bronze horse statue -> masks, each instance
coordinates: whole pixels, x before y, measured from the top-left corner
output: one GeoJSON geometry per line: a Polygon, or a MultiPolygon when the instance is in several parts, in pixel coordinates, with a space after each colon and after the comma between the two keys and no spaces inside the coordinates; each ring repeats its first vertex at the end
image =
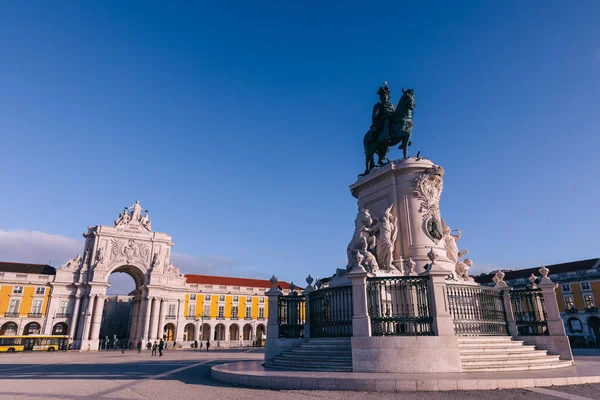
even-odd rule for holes
{"type": "Polygon", "coordinates": [[[400,143],[399,149],[403,150],[404,159],[408,158],[407,153],[407,149],[411,144],[410,140],[413,124],[412,120],[415,103],[414,89],[402,90],[403,94],[396,108],[389,102],[390,91],[387,86],[387,82],[384,82],[384,86],[380,87],[378,93],[380,96],[380,102],[375,105],[373,111],[373,122],[369,131],[365,134],[363,143],[366,157],[366,167],[365,172],[361,176],[368,174],[374,167],[374,155],[378,154],[378,165],[382,166],[390,162],[386,156],[391,147],[400,143]]]}

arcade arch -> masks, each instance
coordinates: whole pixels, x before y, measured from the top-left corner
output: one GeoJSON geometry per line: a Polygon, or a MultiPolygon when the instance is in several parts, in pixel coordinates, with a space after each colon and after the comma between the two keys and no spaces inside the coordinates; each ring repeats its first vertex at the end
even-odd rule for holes
{"type": "Polygon", "coordinates": [[[55,324],[52,330],[52,335],[66,335],[68,332],[68,328],[67,324],[63,322],[60,322],[55,324]]]}
{"type": "Polygon", "coordinates": [[[210,324],[206,323],[205,322],[202,326],[202,339],[203,341],[207,341],[210,339],[211,335],[211,328],[210,324]]]}
{"type": "Polygon", "coordinates": [[[15,335],[17,334],[18,326],[15,322],[10,321],[5,323],[0,327],[0,336],[5,335],[15,335]]]}
{"type": "Polygon", "coordinates": [[[167,342],[176,340],[175,339],[175,325],[171,323],[169,323],[164,326],[164,335],[163,337],[167,342]]]}
{"type": "Polygon", "coordinates": [[[224,324],[220,323],[215,326],[215,330],[214,339],[216,341],[225,341],[225,334],[226,330],[224,324]]]}
{"type": "Polygon", "coordinates": [[[231,324],[229,328],[229,340],[232,341],[238,341],[240,338],[239,331],[239,327],[238,325],[234,323],[235,324],[231,324]]]}
{"type": "Polygon", "coordinates": [[[23,335],[31,335],[40,334],[41,332],[41,326],[39,323],[35,322],[31,322],[27,324],[26,324],[23,330],[23,335]]]}
{"type": "Polygon", "coordinates": [[[245,324],[243,328],[243,339],[244,341],[248,341],[252,340],[252,326],[249,324],[245,324]]]}
{"type": "Polygon", "coordinates": [[[184,330],[183,341],[192,341],[196,340],[195,329],[195,325],[190,323],[185,326],[184,330]]]}

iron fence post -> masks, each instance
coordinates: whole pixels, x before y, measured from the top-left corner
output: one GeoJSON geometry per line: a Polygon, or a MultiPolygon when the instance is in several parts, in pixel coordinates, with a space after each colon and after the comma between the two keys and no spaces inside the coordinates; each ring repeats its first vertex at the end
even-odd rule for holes
{"type": "Polygon", "coordinates": [[[371,337],[371,325],[367,307],[367,298],[366,287],[367,273],[362,266],[357,266],[348,273],[347,276],[352,282],[352,303],[353,307],[352,324],[352,335],[356,337],[371,337]]]}

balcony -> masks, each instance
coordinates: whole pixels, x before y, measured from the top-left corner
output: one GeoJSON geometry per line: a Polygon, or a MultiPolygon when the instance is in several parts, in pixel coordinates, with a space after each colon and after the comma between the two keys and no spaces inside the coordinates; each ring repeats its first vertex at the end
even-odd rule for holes
{"type": "Polygon", "coordinates": [[[598,312],[598,308],[596,307],[587,307],[585,310],[586,313],[589,313],[598,312]]]}
{"type": "Polygon", "coordinates": [[[567,313],[576,313],[578,312],[577,308],[573,307],[572,308],[568,308],[564,311],[567,313]]]}
{"type": "Polygon", "coordinates": [[[233,316],[229,319],[234,320],[238,320],[239,319],[238,316],[233,316]]]}
{"type": "Polygon", "coordinates": [[[42,314],[40,313],[29,313],[28,316],[28,318],[41,318],[42,316],[42,314]]]}
{"type": "Polygon", "coordinates": [[[261,321],[265,321],[265,318],[263,317],[259,317],[258,320],[261,321]]]}
{"type": "Polygon", "coordinates": [[[188,316],[187,315],[186,320],[195,320],[198,319],[194,316],[188,316]]]}
{"type": "Polygon", "coordinates": [[[17,312],[6,312],[5,315],[5,317],[19,317],[19,313],[17,312]]]}
{"type": "Polygon", "coordinates": [[[55,318],[69,318],[71,317],[71,313],[57,313],[55,316],[55,318]]]}
{"type": "Polygon", "coordinates": [[[251,317],[246,317],[243,319],[248,321],[254,319],[251,317]]]}
{"type": "Polygon", "coordinates": [[[168,314],[170,315],[166,315],[165,318],[168,319],[176,319],[176,315],[174,315],[168,314]]]}
{"type": "Polygon", "coordinates": [[[224,320],[225,319],[224,316],[219,316],[215,319],[220,320],[224,320]]]}

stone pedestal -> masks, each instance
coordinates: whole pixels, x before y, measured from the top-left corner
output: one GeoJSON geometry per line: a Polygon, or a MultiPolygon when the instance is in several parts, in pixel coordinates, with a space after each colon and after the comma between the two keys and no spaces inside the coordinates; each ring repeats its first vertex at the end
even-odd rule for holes
{"type": "Polygon", "coordinates": [[[357,198],[359,209],[368,209],[373,217],[377,217],[389,207],[393,206],[391,213],[397,218],[398,234],[393,251],[393,263],[399,270],[406,271],[405,264],[409,257],[416,263],[414,271],[418,274],[424,272],[424,268],[429,262],[427,254],[432,248],[436,256],[436,262],[442,268],[450,272],[454,271],[454,264],[447,259],[444,243],[441,238],[442,228],[439,207],[439,201],[442,189],[443,177],[444,170],[427,159],[408,158],[391,162],[383,167],[375,169],[367,175],[358,179],[350,188],[353,196],[357,198]]]}

